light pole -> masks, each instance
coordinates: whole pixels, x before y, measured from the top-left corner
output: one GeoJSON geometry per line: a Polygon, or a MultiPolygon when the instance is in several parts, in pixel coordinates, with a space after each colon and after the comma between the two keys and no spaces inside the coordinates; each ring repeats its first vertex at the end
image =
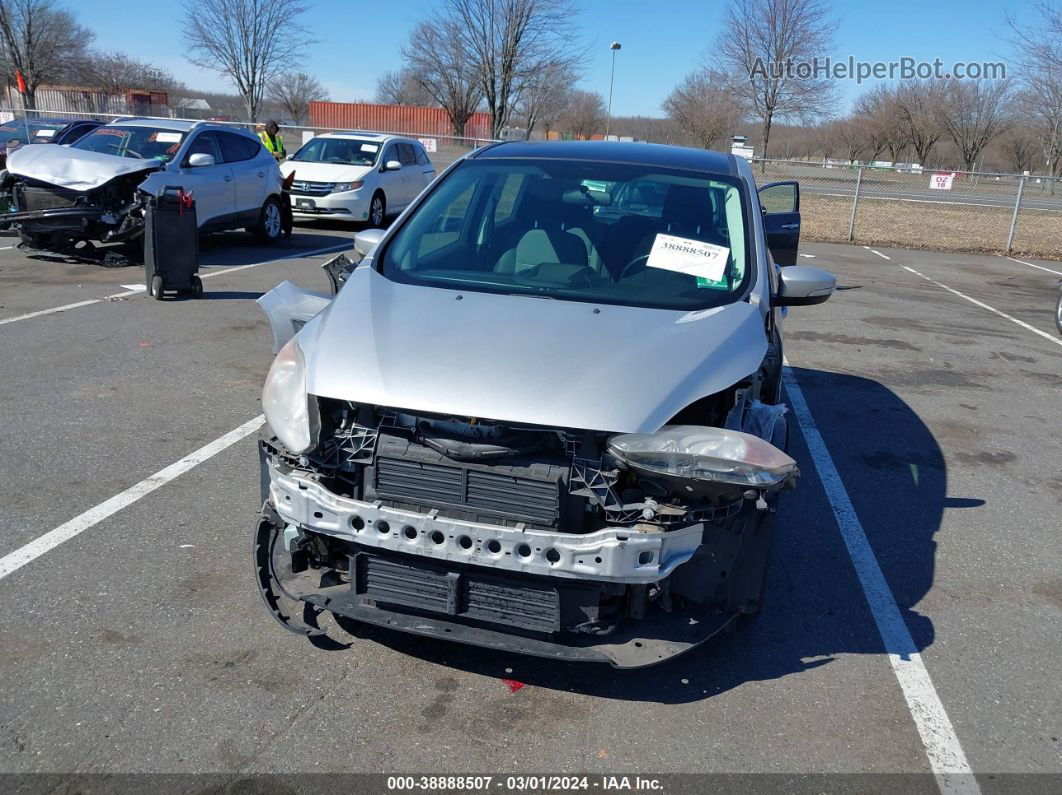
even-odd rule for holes
{"type": "Polygon", "coordinates": [[[621,44],[617,41],[613,41],[610,47],[612,54],[612,61],[610,79],[610,86],[607,118],[605,136],[607,138],[609,133],[611,117],[611,111],[614,81],[615,63],[616,52],[621,49],[621,44]]]}

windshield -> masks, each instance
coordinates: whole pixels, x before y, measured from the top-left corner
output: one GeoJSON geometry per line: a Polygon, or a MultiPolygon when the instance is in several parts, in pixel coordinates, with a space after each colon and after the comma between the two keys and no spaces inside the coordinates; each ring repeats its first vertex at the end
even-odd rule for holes
{"type": "Polygon", "coordinates": [[[96,129],[73,144],[72,148],[87,150],[105,154],[140,159],[154,159],[164,162],[171,161],[178,151],[185,136],[185,132],[145,126],[131,126],[113,127],[105,126],[96,129]]]}
{"type": "Polygon", "coordinates": [[[311,140],[291,158],[296,161],[322,162],[345,165],[372,166],[377,159],[381,145],[377,142],[359,139],[333,138],[318,137],[311,140]]]}
{"type": "Polygon", "coordinates": [[[33,143],[47,143],[53,138],[57,131],[63,128],[67,123],[55,123],[35,121],[28,122],[18,121],[8,122],[0,126],[0,144],[13,143],[25,143],[27,138],[27,126],[29,133],[29,140],[33,143]]]}
{"type": "Polygon", "coordinates": [[[553,298],[685,310],[730,304],[743,294],[751,278],[745,198],[738,178],[668,170],[653,166],[556,160],[505,160],[493,158],[467,161],[449,174],[397,233],[383,254],[382,274],[395,281],[455,289],[533,295],[553,298]]]}

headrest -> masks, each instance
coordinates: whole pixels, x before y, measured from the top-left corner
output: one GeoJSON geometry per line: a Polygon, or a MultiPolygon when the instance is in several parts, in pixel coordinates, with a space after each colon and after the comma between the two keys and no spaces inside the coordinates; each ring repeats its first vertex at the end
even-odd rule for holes
{"type": "Polygon", "coordinates": [[[663,206],[663,220],[667,223],[694,226],[698,226],[712,222],[712,205],[708,189],[686,185],[674,184],[669,187],[663,206]]]}

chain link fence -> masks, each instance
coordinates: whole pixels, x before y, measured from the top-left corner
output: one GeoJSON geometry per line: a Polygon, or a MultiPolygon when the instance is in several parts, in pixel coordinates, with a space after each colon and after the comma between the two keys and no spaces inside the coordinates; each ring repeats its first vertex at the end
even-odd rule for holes
{"type": "MultiPolygon", "coordinates": [[[[370,130],[357,131],[378,134],[388,134],[421,139],[433,163],[439,172],[469,151],[491,143],[492,139],[425,134],[410,132],[370,130]]],[[[87,119],[107,122],[126,117],[100,113],[39,110],[16,111],[0,109],[0,114],[6,113],[10,121],[16,123],[24,119],[34,120],[61,119],[87,119]]],[[[302,126],[284,125],[279,128],[289,155],[295,153],[311,136],[329,132],[353,132],[338,128],[319,126],[302,126]]],[[[217,124],[255,131],[256,125],[246,122],[207,120],[212,124],[217,124]]],[[[205,121],[200,119],[184,119],[177,117],[150,117],[140,116],[136,118],[199,123],[205,121]]]]}
{"type": "Polygon", "coordinates": [[[804,240],[1013,255],[1062,260],[1062,179],[1046,177],[954,171],[937,171],[815,162],[753,159],[752,164],[759,185],[782,180],[798,180],[801,193],[802,234],[804,240]]]}

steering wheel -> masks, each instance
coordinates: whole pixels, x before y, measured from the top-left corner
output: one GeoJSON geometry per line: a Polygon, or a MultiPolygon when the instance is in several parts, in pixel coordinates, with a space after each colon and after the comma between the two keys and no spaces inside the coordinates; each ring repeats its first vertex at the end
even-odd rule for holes
{"type": "Polygon", "coordinates": [[[647,260],[651,253],[647,253],[635,257],[624,266],[616,280],[618,282],[622,281],[628,274],[628,271],[640,261],[647,260]]]}

